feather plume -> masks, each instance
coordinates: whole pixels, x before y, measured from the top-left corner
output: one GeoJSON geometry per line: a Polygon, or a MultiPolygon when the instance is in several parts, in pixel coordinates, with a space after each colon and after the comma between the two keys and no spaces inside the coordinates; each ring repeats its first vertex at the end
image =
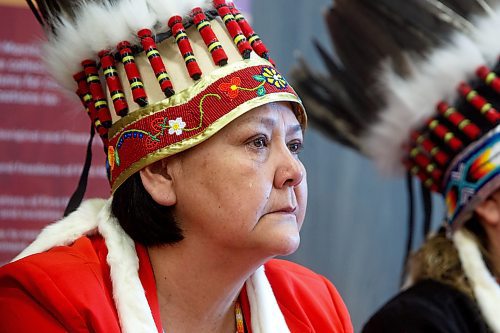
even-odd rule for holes
{"type": "Polygon", "coordinates": [[[456,98],[456,85],[461,81],[471,79],[476,68],[483,64],[492,65],[500,51],[500,46],[495,35],[500,28],[500,0],[412,0],[404,1],[382,0],[336,0],[326,15],[326,21],[332,40],[337,60],[328,55],[321,46],[317,48],[328,70],[328,76],[315,73],[303,64],[293,72],[297,89],[305,102],[311,122],[332,138],[373,158],[385,172],[402,171],[401,159],[403,152],[401,148],[408,140],[410,131],[421,126],[429,116],[434,114],[436,102],[446,100],[451,104],[456,98]]]}
{"type": "Polygon", "coordinates": [[[137,33],[140,29],[147,28],[155,32],[155,28],[160,27],[160,30],[166,31],[168,19],[174,15],[180,15],[187,18],[194,7],[200,7],[206,10],[213,9],[212,0],[190,0],[182,1],[146,0],[28,0],[33,11],[46,30],[49,40],[45,47],[46,54],[45,58],[50,71],[63,86],[73,91],[76,86],[71,77],[81,69],[80,62],[88,58],[97,60],[97,53],[102,50],[115,50],[118,43],[125,40],[138,44],[137,33]]]}
{"type": "Polygon", "coordinates": [[[151,30],[155,25],[157,21],[157,18],[153,11],[150,10],[146,0],[122,0],[119,5],[119,10],[120,14],[124,17],[130,30],[130,33],[135,35],[139,30],[147,28],[151,30]],[[133,13],[133,15],[129,14],[133,13]]]}
{"type": "Polygon", "coordinates": [[[213,7],[212,1],[208,0],[198,0],[176,1],[150,0],[145,0],[151,9],[155,13],[157,17],[162,18],[162,22],[159,23],[163,26],[166,26],[167,21],[174,15],[179,15],[185,18],[189,17],[191,10],[196,7],[200,7],[206,10],[213,7]]]}

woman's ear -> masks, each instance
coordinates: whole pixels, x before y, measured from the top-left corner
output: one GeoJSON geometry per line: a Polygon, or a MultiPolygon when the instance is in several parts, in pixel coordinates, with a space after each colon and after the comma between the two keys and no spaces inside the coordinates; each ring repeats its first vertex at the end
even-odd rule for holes
{"type": "Polygon", "coordinates": [[[173,162],[168,157],[159,161],[153,163],[140,170],[140,175],[143,185],[146,190],[157,203],[166,206],[173,206],[176,202],[176,196],[173,182],[173,178],[171,174],[172,169],[169,163],[173,162]]]}
{"type": "Polygon", "coordinates": [[[475,212],[480,219],[485,223],[490,226],[495,226],[500,224],[500,205],[494,193],[493,195],[489,197],[478,205],[475,209],[475,212]]]}

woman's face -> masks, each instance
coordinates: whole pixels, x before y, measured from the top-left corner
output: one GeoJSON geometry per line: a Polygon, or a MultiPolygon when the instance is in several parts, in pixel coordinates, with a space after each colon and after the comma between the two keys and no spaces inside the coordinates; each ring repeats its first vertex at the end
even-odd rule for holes
{"type": "Polygon", "coordinates": [[[183,153],[172,156],[173,170],[173,181],[176,197],[174,213],[184,232],[185,239],[198,242],[212,247],[232,250],[259,251],[264,256],[285,255],[294,252],[300,243],[299,231],[303,222],[306,208],[307,196],[306,172],[298,156],[303,144],[303,135],[299,123],[288,103],[272,103],[257,108],[239,117],[207,141],[183,153]]]}

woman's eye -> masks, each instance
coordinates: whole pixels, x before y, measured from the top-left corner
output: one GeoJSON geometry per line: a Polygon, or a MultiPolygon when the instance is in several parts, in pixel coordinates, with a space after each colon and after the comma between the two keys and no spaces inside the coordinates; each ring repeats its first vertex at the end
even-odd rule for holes
{"type": "Polygon", "coordinates": [[[288,144],[289,151],[295,154],[297,154],[301,152],[303,148],[303,143],[299,141],[295,141],[288,144]]]}
{"type": "Polygon", "coordinates": [[[262,137],[259,137],[252,140],[252,143],[255,148],[263,148],[267,146],[267,142],[266,138],[262,137]]]}

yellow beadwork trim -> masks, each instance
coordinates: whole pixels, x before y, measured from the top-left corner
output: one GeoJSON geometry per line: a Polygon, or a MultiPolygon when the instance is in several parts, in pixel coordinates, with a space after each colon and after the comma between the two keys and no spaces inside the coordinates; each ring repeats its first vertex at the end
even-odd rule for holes
{"type": "Polygon", "coordinates": [[[184,60],[186,63],[196,58],[195,57],[194,55],[189,55],[185,57],[184,60]]]}
{"type": "Polygon", "coordinates": [[[455,112],[455,109],[453,107],[449,107],[444,113],[444,116],[447,118],[455,112]]]}
{"type": "Polygon", "coordinates": [[[157,76],[157,80],[160,81],[164,80],[165,79],[170,79],[168,74],[164,72],[165,73],[159,73],[161,74],[157,76]]]}
{"type": "Polygon", "coordinates": [[[493,106],[489,103],[485,103],[487,104],[484,104],[480,111],[481,113],[485,113],[491,109],[492,107],[493,106]]]}
{"type": "Polygon", "coordinates": [[[125,94],[121,92],[116,92],[111,95],[111,96],[113,100],[115,100],[119,98],[124,98],[125,96],[125,94]]]}
{"type": "Polygon", "coordinates": [[[245,36],[242,34],[238,34],[240,35],[235,36],[234,41],[235,44],[237,44],[244,40],[245,40],[245,36]]]}
{"type": "Polygon", "coordinates": [[[201,23],[197,25],[197,28],[199,32],[202,28],[203,28],[210,25],[211,24],[207,21],[202,21],[201,23]]]}
{"type": "Polygon", "coordinates": [[[135,61],[135,60],[134,56],[130,55],[128,55],[122,58],[122,63],[125,63],[129,61],[135,61]]]}
{"type": "Polygon", "coordinates": [[[209,53],[210,52],[211,52],[216,48],[222,45],[221,44],[221,43],[217,41],[212,43],[208,46],[209,53]]]}
{"type": "Polygon", "coordinates": [[[494,72],[490,72],[486,77],[485,83],[486,82],[489,86],[496,77],[496,74],[494,72]]]}
{"type": "Polygon", "coordinates": [[[227,13],[229,14],[226,14],[223,18],[224,23],[227,24],[228,21],[234,19],[234,17],[231,13],[227,13]]]}
{"type": "Polygon", "coordinates": [[[106,69],[104,72],[104,74],[105,76],[109,74],[113,74],[117,73],[117,70],[114,68],[113,67],[106,69]]]}
{"type": "Polygon", "coordinates": [[[450,132],[446,133],[444,137],[444,141],[447,143],[454,138],[454,134],[450,132]]]}
{"type": "Polygon", "coordinates": [[[146,54],[147,58],[149,58],[153,55],[157,55],[159,56],[160,54],[158,50],[156,49],[152,49],[146,54]]]}
{"type": "Polygon", "coordinates": [[[242,104],[237,107],[211,124],[202,132],[192,137],[165,147],[159,149],[145,156],[120,173],[112,185],[112,193],[127,179],[136,172],[157,161],[188,149],[201,143],[215,134],[235,119],[245,113],[253,109],[268,103],[283,101],[295,102],[300,106],[299,121],[302,125],[305,119],[300,119],[300,115],[305,118],[305,115],[301,101],[297,96],[287,92],[270,93],[260,97],[257,97],[242,104]]]}
{"type": "Polygon", "coordinates": [[[250,37],[248,41],[250,41],[248,42],[252,44],[257,40],[261,38],[258,36],[258,35],[254,34],[254,35],[250,37]]]}
{"type": "Polygon", "coordinates": [[[88,77],[87,80],[88,83],[99,81],[100,81],[100,80],[99,76],[93,75],[92,75],[88,77]]]}
{"type": "Polygon", "coordinates": [[[140,81],[135,81],[130,84],[132,89],[139,87],[143,87],[143,83],[140,81]]]}
{"type": "Polygon", "coordinates": [[[473,90],[471,90],[466,96],[466,100],[469,102],[475,97],[477,96],[477,92],[473,90]]]}
{"type": "Polygon", "coordinates": [[[187,39],[187,34],[184,32],[179,32],[175,37],[175,41],[178,42],[181,38],[186,37],[187,39]]]}
{"type": "Polygon", "coordinates": [[[105,101],[96,101],[95,103],[95,107],[98,108],[102,106],[108,105],[107,104],[107,102],[105,101]]]}
{"type": "Polygon", "coordinates": [[[471,120],[465,119],[463,120],[458,124],[458,128],[461,130],[462,130],[467,126],[472,123],[469,121],[471,120]]]}

